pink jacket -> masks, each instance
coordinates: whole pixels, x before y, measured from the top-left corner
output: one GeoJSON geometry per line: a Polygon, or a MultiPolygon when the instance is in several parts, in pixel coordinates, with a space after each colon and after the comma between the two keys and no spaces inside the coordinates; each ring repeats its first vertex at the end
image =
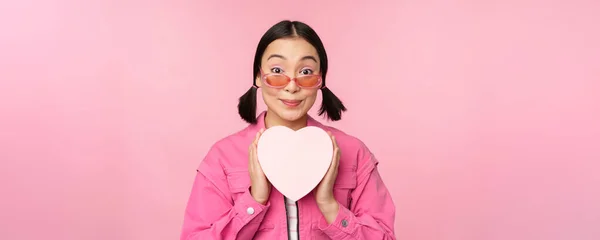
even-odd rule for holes
{"type": "MultiPolygon", "coordinates": [[[[196,176],[186,209],[180,240],[238,239],[242,240],[257,239],[279,240],[288,238],[284,196],[273,187],[268,201],[265,205],[255,202],[249,191],[250,183],[248,171],[248,148],[259,130],[264,127],[264,112],[258,117],[259,122],[221,140],[214,144],[198,167],[196,176]]],[[[395,239],[394,231],[395,207],[390,195],[377,170],[378,161],[361,141],[334,128],[322,124],[309,117],[308,125],[320,127],[333,133],[341,152],[341,156],[338,174],[334,187],[334,194],[340,205],[338,216],[332,224],[328,224],[316,204],[312,192],[298,201],[298,223],[299,239],[395,239]]]]}

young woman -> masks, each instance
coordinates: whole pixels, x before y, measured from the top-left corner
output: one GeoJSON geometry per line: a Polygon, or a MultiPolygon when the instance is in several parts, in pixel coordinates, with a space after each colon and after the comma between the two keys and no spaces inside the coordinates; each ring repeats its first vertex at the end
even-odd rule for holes
{"type": "Polygon", "coordinates": [[[197,174],[186,210],[181,236],[181,240],[245,239],[394,239],[395,205],[377,170],[378,161],[364,144],[358,139],[334,128],[322,124],[307,114],[315,102],[319,90],[321,90],[323,101],[318,115],[325,114],[332,121],[340,120],[342,112],[346,110],[343,104],[327,87],[325,82],[328,64],[327,56],[321,40],[312,28],[301,22],[281,21],[270,28],[261,38],[256,51],[252,86],[239,100],[238,110],[242,119],[250,124],[246,128],[215,143],[197,169],[197,174]],[[297,130],[307,126],[317,126],[329,132],[334,148],[334,158],[324,178],[312,192],[297,202],[289,201],[269,183],[258,162],[255,145],[264,129],[277,125],[281,125],[297,130]],[[267,110],[256,116],[256,88],[261,88],[267,110]]]}

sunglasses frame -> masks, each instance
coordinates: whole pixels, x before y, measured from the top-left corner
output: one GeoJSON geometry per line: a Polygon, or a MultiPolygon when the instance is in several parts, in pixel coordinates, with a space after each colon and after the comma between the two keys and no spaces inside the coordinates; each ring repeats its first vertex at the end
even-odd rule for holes
{"type": "Polygon", "coordinates": [[[317,74],[303,75],[306,76],[317,76],[318,78],[318,82],[312,87],[308,87],[302,86],[298,84],[297,79],[299,77],[291,78],[285,74],[277,73],[273,73],[265,74],[262,69],[260,69],[261,79],[262,83],[269,87],[279,89],[285,88],[291,81],[294,81],[298,87],[305,89],[315,89],[320,88],[322,83],[323,83],[322,75],[321,74],[317,74]],[[267,83],[266,78],[269,76],[275,76],[273,75],[282,76],[283,76],[288,80],[286,84],[281,86],[274,86],[267,83]]]}

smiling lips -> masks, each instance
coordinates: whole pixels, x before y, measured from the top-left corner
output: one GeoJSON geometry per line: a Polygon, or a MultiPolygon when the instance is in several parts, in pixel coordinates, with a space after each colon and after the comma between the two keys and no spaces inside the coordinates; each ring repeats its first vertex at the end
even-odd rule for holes
{"type": "Polygon", "coordinates": [[[303,101],[297,100],[285,100],[281,99],[282,102],[287,106],[291,107],[295,107],[299,105],[303,101]]]}

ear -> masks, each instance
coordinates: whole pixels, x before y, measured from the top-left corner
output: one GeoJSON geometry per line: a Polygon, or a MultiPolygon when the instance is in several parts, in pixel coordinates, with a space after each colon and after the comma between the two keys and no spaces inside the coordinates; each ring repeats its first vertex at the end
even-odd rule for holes
{"type": "Polygon", "coordinates": [[[257,76],[255,79],[255,85],[259,87],[259,88],[262,87],[262,82],[260,78],[260,76],[257,76]]]}

